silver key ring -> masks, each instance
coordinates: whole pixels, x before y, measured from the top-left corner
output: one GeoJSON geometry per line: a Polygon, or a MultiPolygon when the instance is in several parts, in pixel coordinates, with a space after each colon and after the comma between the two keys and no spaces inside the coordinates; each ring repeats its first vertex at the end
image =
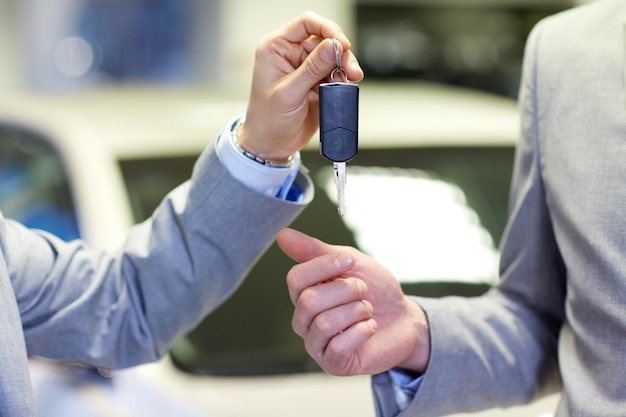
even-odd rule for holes
{"type": "Polygon", "coordinates": [[[342,68],[341,61],[341,56],[340,52],[336,38],[332,38],[334,48],[336,57],[336,67],[331,73],[330,78],[332,82],[337,82],[334,77],[339,73],[344,78],[341,80],[338,82],[348,82],[348,77],[346,71],[342,68]]]}
{"type": "Polygon", "coordinates": [[[348,79],[346,71],[342,68],[335,68],[331,73],[330,78],[332,82],[348,82],[348,79]],[[335,80],[335,76],[340,73],[342,77],[339,81],[335,80]]]}
{"type": "Polygon", "coordinates": [[[339,70],[341,69],[341,57],[338,45],[338,42],[336,38],[332,38],[332,40],[335,52],[336,58],[336,69],[339,70]]]}

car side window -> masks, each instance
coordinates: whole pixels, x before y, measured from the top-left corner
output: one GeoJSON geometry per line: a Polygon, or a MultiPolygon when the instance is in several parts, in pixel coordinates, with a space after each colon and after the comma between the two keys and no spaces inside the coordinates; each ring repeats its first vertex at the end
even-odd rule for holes
{"type": "Polygon", "coordinates": [[[0,124],[0,210],[4,216],[18,221],[28,227],[48,231],[65,240],[72,240],[80,237],[79,227],[66,171],[62,157],[46,138],[38,133],[17,126],[0,124]]]}

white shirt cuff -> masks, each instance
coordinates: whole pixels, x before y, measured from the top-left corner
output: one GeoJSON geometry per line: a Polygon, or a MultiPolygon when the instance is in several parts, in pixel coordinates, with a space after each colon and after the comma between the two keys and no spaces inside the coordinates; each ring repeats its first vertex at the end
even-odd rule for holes
{"type": "Polygon", "coordinates": [[[243,115],[238,115],[229,121],[227,125],[217,139],[216,150],[218,157],[231,173],[236,178],[253,189],[264,194],[275,197],[285,199],[288,192],[298,172],[300,165],[300,153],[296,152],[289,167],[276,167],[261,164],[249,158],[237,149],[233,143],[232,130],[243,115]]]}

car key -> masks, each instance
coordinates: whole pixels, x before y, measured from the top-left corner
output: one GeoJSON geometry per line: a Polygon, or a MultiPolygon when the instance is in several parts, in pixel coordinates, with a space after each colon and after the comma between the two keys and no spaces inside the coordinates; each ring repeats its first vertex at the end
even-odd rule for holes
{"type": "Polygon", "coordinates": [[[337,66],[330,75],[331,82],[321,84],[319,88],[320,128],[320,154],[333,162],[335,184],[337,189],[338,211],[341,216],[345,215],[345,184],[347,180],[346,171],[346,162],[354,158],[358,152],[358,105],[359,89],[358,85],[349,83],[346,72],[341,66],[341,59],[336,39],[333,39],[337,60],[337,66]],[[334,81],[337,75],[341,76],[344,80],[334,81]]]}

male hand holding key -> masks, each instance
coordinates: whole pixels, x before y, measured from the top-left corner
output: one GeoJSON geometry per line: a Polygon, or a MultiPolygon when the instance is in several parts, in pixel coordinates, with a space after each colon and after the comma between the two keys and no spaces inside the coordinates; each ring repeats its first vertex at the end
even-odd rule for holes
{"type": "Polygon", "coordinates": [[[347,78],[353,81],[360,81],[363,77],[363,73],[356,59],[350,50],[351,44],[337,24],[313,13],[306,13],[282,28],[261,40],[257,49],[252,87],[245,120],[238,134],[239,145],[248,152],[265,160],[279,162],[288,160],[290,156],[304,147],[319,127],[319,83],[328,80],[329,75],[336,67],[337,57],[336,52],[338,48],[347,78]],[[333,43],[333,38],[337,39],[337,45],[333,43]],[[265,138],[262,142],[257,138],[265,138]]]}

